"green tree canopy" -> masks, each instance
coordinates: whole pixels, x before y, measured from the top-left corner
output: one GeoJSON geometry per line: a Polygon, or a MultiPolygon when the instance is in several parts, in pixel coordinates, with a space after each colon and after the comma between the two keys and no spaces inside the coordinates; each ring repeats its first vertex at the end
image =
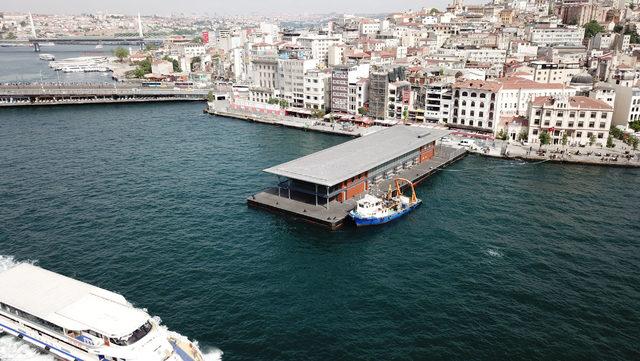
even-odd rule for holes
{"type": "Polygon", "coordinates": [[[547,145],[551,143],[551,138],[550,134],[546,131],[542,131],[539,135],[539,140],[541,145],[547,145]]]}
{"type": "Polygon", "coordinates": [[[591,20],[591,21],[587,23],[584,25],[585,31],[585,38],[589,39],[596,35],[598,33],[604,32],[605,31],[604,27],[599,24],[596,20],[591,20]]]}
{"type": "Polygon", "coordinates": [[[129,55],[129,50],[123,47],[117,47],[113,52],[116,57],[122,62],[124,58],[128,57],[129,55]]]}

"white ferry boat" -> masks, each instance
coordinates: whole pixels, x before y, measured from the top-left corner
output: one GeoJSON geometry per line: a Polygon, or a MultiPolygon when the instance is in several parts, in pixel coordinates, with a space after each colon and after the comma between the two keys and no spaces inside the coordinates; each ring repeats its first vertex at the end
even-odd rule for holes
{"type": "Polygon", "coordinates": [[[168,330],[160,324],[160,320],[149,316],[145,311],[133,307],[123,296],[43,269],[29,264],[21,264],[0,273],[0,333],[4,331],[52,354],[56,359],[74,361],[156,361],[204,361],[204,356],[196,345],[180,334],[168,330]]]}

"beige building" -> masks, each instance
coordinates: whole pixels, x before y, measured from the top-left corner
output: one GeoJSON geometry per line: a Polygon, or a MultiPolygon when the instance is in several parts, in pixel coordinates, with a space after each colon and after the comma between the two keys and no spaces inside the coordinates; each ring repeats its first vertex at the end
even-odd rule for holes
{"type": "Polygon", "coordinates": [[[579,74],[582,70],[579,63],[552,63],[540,61],[535,61],[530,63],[530,65],[533,69],[533,81],[543,83],[553,83],[568,84],[574,75],[579,74]]]}
{"type": "Polygon", "coordinates": [[[551,135],[551,144],[560,145],[566,133],[568,145],[586,145],[590,143],[590,138],[595,136],[595,144],[605,146],[613,117],[613,108],[604,101],[583,96],[556,96],[554,97],[538,97],[533,100],[529,112],[529,129],[528,142],[534,144],[539,143],[539,134],[546,131],[551,135]]]}

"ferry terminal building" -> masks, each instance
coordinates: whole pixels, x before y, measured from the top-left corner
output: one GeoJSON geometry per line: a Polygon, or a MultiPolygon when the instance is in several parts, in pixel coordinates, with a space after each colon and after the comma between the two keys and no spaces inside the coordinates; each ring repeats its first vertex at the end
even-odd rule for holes
{"type": "Polygon", "coordinates": [[[449,130],[403,125],[397,125],[311,154],[264,170],[265,172],[276,175],[278,179],[277,191],[279,196],[311,204],[329,206],[332,201],[343,202],[360,195],[382,180],[391,178],[400,171],[431,159],[436,155],[436,141],[449,134],[449,130]]]}

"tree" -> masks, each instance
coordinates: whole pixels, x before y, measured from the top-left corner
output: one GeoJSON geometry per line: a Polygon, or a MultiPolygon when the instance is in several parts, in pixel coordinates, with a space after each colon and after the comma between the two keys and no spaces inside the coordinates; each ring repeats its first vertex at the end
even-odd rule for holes
{"type": "Polygon", "coordinates": [[[123,59],[129,56],[129,52],[126,48],[120,47],[119,47],[115,49],[113,53],[119,60],[121,63],[123,60],[123,59]]]}
{"type": "Polygon", "coordinates": [[[362,107],[358,108],[358,114],[362,116],[365,116],[367,113],[367,109],[365,107],[362,107]]]}
{"type": "Polygon", "coordinates": [[[539,140],[541,145],[547,145],[551,143],[551,138],[550,134],[546,131],[542,131],[539,135],[539,140]]]}
{"type": "Polygon", "coordinates": [[[23,19],[20,23],[20,24],[21,27],[25,27],[27,24],[28,23],[24,20],[23,19]]]}
{"type": "Polygon", "coordinates": [[[624,133],[621,129],[616,126],[612,126],[610,129],[610,135],[611,135],[616,139],[622,140],[624,137],[624,133]]]}
{"type": "Polygon", "coordinates": [[[635,136],[630,136],[628,141],[630,145],[631,145],[634,150],[636,150],[638,149],[638,145],[639,141],[637,137],[635,136]]]}
{"type": "Polygon", "coordinates": [[[182,70],[179,63],[177,59],[170,58],[170,57],[166,55],[163,57],[163,61],[164,60],[172,62],[173,66],[173,71],[176,72],[182,72],[182,70]]]}
{"type": "Polygon", "coordinates": [[[207,101],[210,102],[214,101],[215,99],[215,97],[212,91],[209,91],[207,95],[207,101]]]}
{"type": "Polygon", "coordinates": [[[640,43],[640,37],[637,32],[637,31],[629,29],[626,29],[624,33],[624,35],[629,35],[630,37],[630,43],[635,44],[640,43]]]}
{"type": "Polygon", "coordinates": [[[144,50],[148,52],[149,51],[153,51],[158,49],[158,46],[154,44],[146,44],[144,50]]]}
{"type": "Polygon", "coordinates": [[[408,114],[409,114],[407,109],[405,109],[402,114],[402,117],[405,122],[408,120],[408,114]]]}
{"type": "Polygon", "coordinates": [[[524,142],[528,141],[528,131],[525,129],[522,129],[518,135],[518,140],[524,142]]]}
{"type": "Polygon", "coordinates": [[[191,71],[195,71],[195,70],[199,65],[201,62],[201,57],[197,56],[191,59],[190,65],[191,71]]]}
{"type": "Polygon", "coordinates": [[[592,146],[595,144],[597,139],[595,135],[593,134],[589,136],[589,145],[592,146]]]}
{"type": "Polygon", "coordinates": [[[203,42],[202,38],[199,36],[197,36],[192,39],[192,42],[198,44],[202,44],[203,42]]]}
{"type": "Polygon", "coordinates": [[[280,99],[279,102],[280,107],[283,108],[287,108],[289,106],[289,102],[288,101],[284,99],[280,99]]]}
{"type": "Polygon", "coordinates": [[[437,8],[431,8],[431,10],[429,12],[430,15],[434,15],[438,13],[439,12],[437,8]]]}
{"type": "Polygon", "coordinates": [[[636,132],[640,132],[640,120],[636,120],[629,123],[629,127],[635,131],[636,132]]]}
{"type": "Polygon", "coordinates": [[[622,33],[622,32],[624,28],[624,26],[620,24],[616,24],[614,27],[613,31],[617,33],[622,33]]]}
{"type": "Polygon", "coordinates": [[[318,118],[323,118],[325,115],[325,111],[321,109],[314,109],[314,111],[312,113],[313,117],[318,118]]]}
{"type": "Polygon", "coordinates": [[[503,129],[500,129],[500,130],[497,135],[496,138],[500,140],[507,140],[508,136],[507,132],[503,129]]]}
{"type": "Polygon", "coordinates": [[[585,31],[585,38],[588,39],[592,38],[594,36],[598,33],[604,32],[606,30],[595,20],[591,20],[591,21],[587,23],[584,25],[585,31]]]}
{"type": "Polygon", "coordinates": [[[150,57],[145,59],[145,60],[136,63],[137,65],[136,69],[134,71],[134,76],[137,78],[141,78],[145,77],[143,76],[152,72],[151,61],[150,57]]]}
{"type": "Polygon", "coordinates": [[[267,104],[276,105],[274,104],[279,104],[279,99],[275,98],[270,98],[269,100],[268,98],[267,104]]]}
{"type": "Polygon", "coordinates": [[[615,146],[612,135],[609,135],[607,139],[606,146],[608,148],[614,148],[615,146]]]}
{"type": "Polygon", "coordinates": [[[565,146],[567,145],[568,141],[568,134],[565,132],[564,131],[562,138],[562,145],[565,146]]]}

